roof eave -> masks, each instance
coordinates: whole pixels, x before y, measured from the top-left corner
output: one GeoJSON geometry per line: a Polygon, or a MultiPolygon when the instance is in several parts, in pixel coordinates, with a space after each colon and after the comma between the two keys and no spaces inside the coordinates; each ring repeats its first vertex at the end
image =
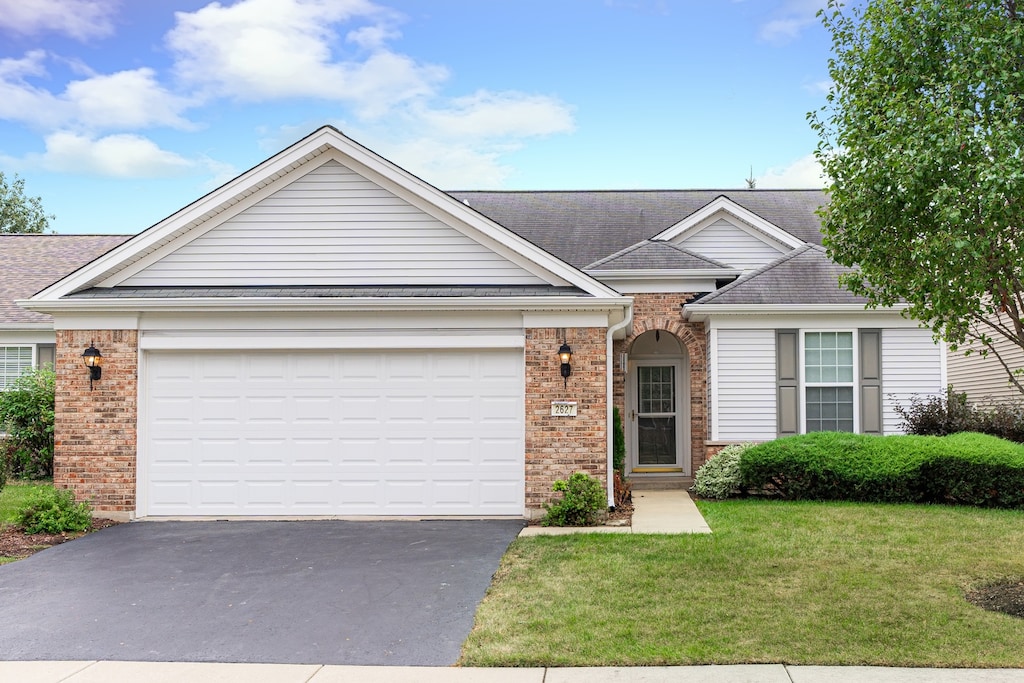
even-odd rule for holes
{"type": "Polygon", "coordinates": [[[442,311],[484,311],[507,310],[556,311],[571,310],[614,311],[628,308],[632,303],[632,297],[553,296],[525,297],[247,297],[201,297],[153,299],[147,298],[88,299],[47,301],[25,300],[15,302],[30,310],[49,314],[68,313],[135,312],[154,311],[191,313],[196,312],[262,311],[275,312],[295,310],[356,311],[376,310],[391,311],[411,310],[442,311]]]}
{"type": "Polygon", "coordinates": [[[708,269],[704,270],[686,269],[656,269],[642,270],[632,269],[610,270],[584,270],[585,273],[596,279],[635,280],[666,279],[698,279],[737,277],[743,272],[738,269],[708,269]]]}
{"type": "Polygon", "coordinates": [[[833,303],[811,304],[702,304],[698,302],[686,306],[684,310],[684,319],[700,322],[706,320],[712,316],[775,315],[782,314],[805,313],[825,314],[829,313],[874,312],[885,313],[900,312],[907,308],[907,304],[899,304],[889,307],[868,308],[865,303],[849,303],[845,304],[833,303]]]}

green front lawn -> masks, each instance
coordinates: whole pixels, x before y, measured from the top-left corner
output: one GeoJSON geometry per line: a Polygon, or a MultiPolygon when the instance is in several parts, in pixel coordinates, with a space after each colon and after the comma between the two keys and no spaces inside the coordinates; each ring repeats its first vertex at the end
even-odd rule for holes
{"type": "Polygon", "coordinates": [[[15,523],[17,511],[25,505],[29,497],[36,491],[52,487],[52,483],[48,481],[31,481],[9,480],[0,492],[0,526],[15,523]]]}
{"type": "Polygon", "coordinates": [[[699,503],[715,534],[682,536],[592,534],[520,539],[512,544],[477,614],[475,627],[464,645],[461,663],[468,666],[547,666],[766,663],[965,667],[1024,667],[1024,620],[974,607],[963,598],[967,588],[1009,577],[1024,577],[1024,512],[956,507],[744,500],[699,503]]]}

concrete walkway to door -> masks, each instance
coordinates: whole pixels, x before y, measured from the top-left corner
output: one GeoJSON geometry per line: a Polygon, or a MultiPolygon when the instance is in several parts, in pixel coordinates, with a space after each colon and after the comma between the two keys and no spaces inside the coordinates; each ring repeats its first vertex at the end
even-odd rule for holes
{"type": "Polygon", "coordinates": [[[632,495],[634,509],[631,525],[586,527],[553,527],[529,526],[520,531],[520,536],[561,535],[580,533],[645,533],[668,534],[711,533],[711,530],[688,493],[680,488],[670,490],[644,490],[634,491],[632,495]]]}

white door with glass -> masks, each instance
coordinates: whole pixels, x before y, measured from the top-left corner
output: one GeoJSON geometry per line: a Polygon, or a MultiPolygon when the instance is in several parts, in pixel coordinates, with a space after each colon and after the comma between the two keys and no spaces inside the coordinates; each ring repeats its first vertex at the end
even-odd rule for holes
{"type": "Polygon", "coordinates": [[[686,450],[684,409],[687,404],[687,382],[682,371],[683,365],[679,360],[659,359],[632,361],[627,379],[630,390],[628,394],[629,403],[628,416],[631,446],[631,464],[633,473],[686,473],[686,460],[683,456],[686,450]]]}

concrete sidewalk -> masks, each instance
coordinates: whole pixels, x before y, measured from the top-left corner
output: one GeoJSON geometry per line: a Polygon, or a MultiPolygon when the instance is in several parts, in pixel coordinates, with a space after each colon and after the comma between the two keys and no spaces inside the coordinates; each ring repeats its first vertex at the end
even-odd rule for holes
{"type": "Polygon", "coordinates": [[[806,683],[1019,683],[1024,681],[1024,669],[925,669],[866,667],[837,667],[762,665],[691,666],[687,667],[518,668],[376,667],[262,664],[184,663],[82,661],[78,662],[0,662],[0,681],[28,683],[177,683],[184,681],[227,683],[806,683]]]}
{"type": "Polygon", "coordinates": [[[557,527],[527,526],[520,532],[519,536],[562,535],[581,533],[646,533],[669,534],[711,533],[712,531],[688,493],[680,488],[672,490],[648,490],[634,491],[632,495],[634,509],[631,526],[557,527]]]}

